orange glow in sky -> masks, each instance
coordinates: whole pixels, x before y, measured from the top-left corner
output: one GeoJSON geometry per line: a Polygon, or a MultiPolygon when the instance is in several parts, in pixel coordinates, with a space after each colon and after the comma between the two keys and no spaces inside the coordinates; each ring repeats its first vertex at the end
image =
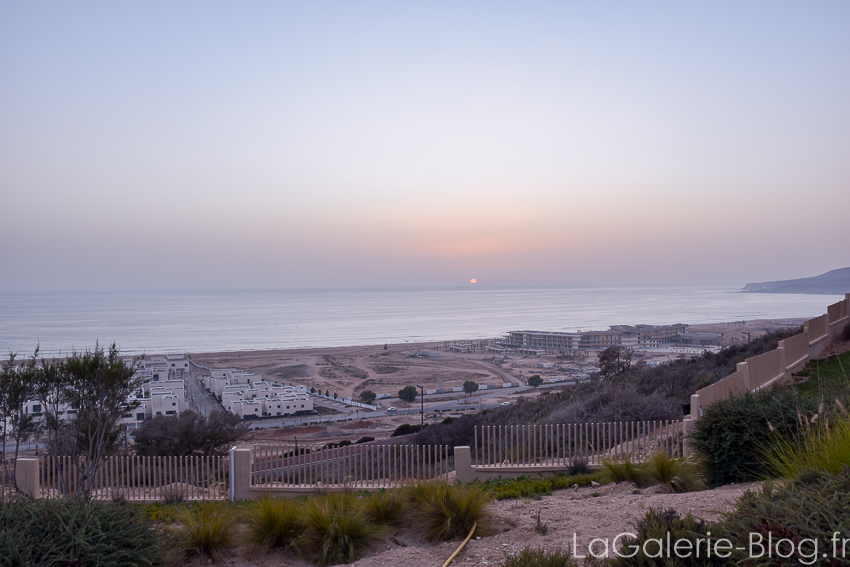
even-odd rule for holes
{"type": "Polygon", "coordinates": [[[471,278],[470,281],[471,284],[473,284],[477,283],[477,279],[475,278],[471,278]]]}

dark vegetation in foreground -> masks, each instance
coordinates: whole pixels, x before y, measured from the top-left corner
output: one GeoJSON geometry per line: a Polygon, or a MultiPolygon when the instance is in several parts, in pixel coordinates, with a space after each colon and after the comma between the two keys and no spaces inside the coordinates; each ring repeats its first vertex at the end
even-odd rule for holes
{"type": "Polygon", "coordinates": [[[846,454],[838,459],[847,459],[844,464],[850,466],[850,438],[842,440],[841,435],[848,420],[847,410],[850,406],[850,351],[824,360],[813,360],[797,375],[798,383],[755,393],[749,393],[710,405],[696,424],[696,429],[692,436],[694,446],[702,461],[708,482],[712,485],[761,480],[777,472],[782,466],[781,460],[790,458],[794,448],[815,453],[833,452],[846,454]],[[813,446],[815,442],[834,443],[833,448],[813,446]]]}
{"type": "Polygon", "coordinates": [[[775,331],[753,340],[748,344],[732,345],[715,353],[707,352],[698,357],[678,360],[654,367],[631,367],[625,372],[551,393],[544,392],[539,397],[531,399],[521,398],[509,406],[461,417],[451,422],[427,427],[415,437],[416,444],[441,444],[453,446],[472,445],[475,426],[610,422],[615,421],[674,420],[683,418],[682,404],[687,404],[695,391],[735,372],[737,364],[750,357],[775,349],[779,341],[797,333],[800,329],[775,331]]]}

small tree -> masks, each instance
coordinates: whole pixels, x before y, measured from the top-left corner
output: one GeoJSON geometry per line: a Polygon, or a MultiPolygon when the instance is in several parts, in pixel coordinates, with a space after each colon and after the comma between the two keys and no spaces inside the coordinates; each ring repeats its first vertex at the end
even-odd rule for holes
{"type": "Polygon", "coordinates": [[[597,357],[598,365],[600,369],[600,374],[604,377],[613,377],[625,373],[630,367],[633,352],[631,348],[614,345],[600,351],[597,357]]]}
{"type": "Polygon", "coordinates": [[[26,412],[26,404],[32,397],[32,388],[37,372],[36,360],[39,348],[35,352],[28,362],[21,365],[15,363],[16,355],[11,352],[0,373],[0,420],[2,427],[2,444],[0,444],[0,458],[2,462],[3,473],[17,492],[18,490],[16,475],[17,461],[21,444],[27,442],[37,429],[37,423],[34,415],[26,412]],[[6,442],[8,438],[14,440],[14,449],[9,456],[13,459],[10,463],[7,457],[6,442]]]}
{"type": "Polygon", "coordinates": [[[543,384],[543,379],[539,374],[531,375],[527,381],[528,385],[536,388],[543,384]]]}
{"type": "Polygon", "coordinates": [[[186,411],[177,416],[157,416],[143,424],[136,432],[134,448],[139,456],[186,456],[193,455],[208,456],[223,455],[230,446],[247,432],[247,425],[235,415],[221,411],[213,411],[207,419],[192,411],[186,411]]]}
{"type": "Polygon", "coordinates": [[[469,395],[479,390],[479,386],[475,381],[468,380],[463,383],[463,387],[465,394],[469,395]]]}
{"type": "Polygon", "coordinates": [[[365,390],[360,393],[359,397],[362,403],[371,405],[375,401],[377,396],[376,393],[370,390],[365,390]]]}
{"type": "MultiPolygon", "coordinates": [[[[103,465],[107,456],[119,437],[120,429],[118,422],[122,415],[129,413],[139,405],[138,401],[130,400],[130,396],[143,385],[144,378],[135,374],[135,368],[128,366],[121,360],[119,350],[113,342],[107,351],[96,342],[94,349],[80,353],[74,352],[62,365],[65,386],[62,393],[63,401],[77,411],[70,422],[68,431],[70,439],[69,453],[78,473],[77,486],[68,488],[79,494],[88,495],[95,481],[97,472],[103,465]]],[[[59,452],[56,446],[54,453],[59,452]]]]}
{"type": "Polygon", "coordinates": [[[398,396],[400,400],[410,403],[414,402],[418,394],[416,386],[407,386],[398,391],[398,396]]]}

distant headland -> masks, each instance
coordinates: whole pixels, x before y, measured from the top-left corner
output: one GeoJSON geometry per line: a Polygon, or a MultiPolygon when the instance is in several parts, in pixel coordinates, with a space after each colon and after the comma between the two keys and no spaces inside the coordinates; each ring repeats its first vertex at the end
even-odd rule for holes
{"type": "Polygon", "coordinates": [[[850,267],[830,271],[815,277],[746,284],[742,291],[754,293],[778,293],[801,294],[844,294],[850,292],[850,267]]]}

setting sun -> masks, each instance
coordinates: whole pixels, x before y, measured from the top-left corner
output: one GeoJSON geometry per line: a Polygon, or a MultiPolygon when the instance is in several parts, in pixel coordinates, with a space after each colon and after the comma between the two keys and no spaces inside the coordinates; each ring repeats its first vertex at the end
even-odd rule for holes
{"type": "Polygon", "coordinates": [[[471,278],[470,281],[471,284],[473,284],[477,283],[477,279],[475,278],[471,278]]]}

